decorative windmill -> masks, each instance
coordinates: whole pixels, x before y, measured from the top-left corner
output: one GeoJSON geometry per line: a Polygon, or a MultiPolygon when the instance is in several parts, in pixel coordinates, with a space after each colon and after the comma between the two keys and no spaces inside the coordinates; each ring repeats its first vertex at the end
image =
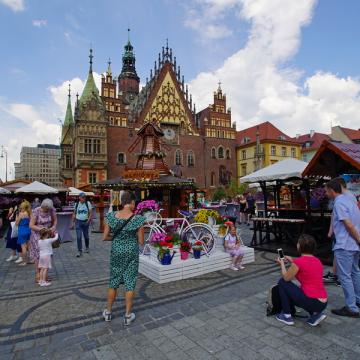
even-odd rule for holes
{"type": "Polygon", "coordinates": [[[144,124],[137,133],[137,138],[127,151],[133,152],[141,141],[141,149],[137,161],[135,169],[127,169],[124,174],[124,178],[131,179],[153,179],[165,175],[169,175],[170,171],[168,166],[164,160],[166,154],[161,148],[166,146],[162,145],[160,139],[164,134],[161,128],[157,124],[155,119],[144,124]]]}

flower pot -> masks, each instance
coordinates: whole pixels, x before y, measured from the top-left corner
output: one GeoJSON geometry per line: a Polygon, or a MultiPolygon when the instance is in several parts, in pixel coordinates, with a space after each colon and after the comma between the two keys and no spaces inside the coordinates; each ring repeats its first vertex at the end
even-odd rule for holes
{"type": "Polygon", "coordinates": [[[187,260],[189,256],[189,252],[181,251],[180,252],[180,256],[181,260],[187,260]]]}
{"type": "Polygon", "coordinates": [[[216,222],[214,218],[210,216],[208,218],[208,225],[211,226],[215,225],[216,222]]]}
{"type": "Polygon", "coordinates": [[[193,255],[194,259],[200,259],[201,255],[201,250],[193,250],[193,255]]]}
{"type": "Polygon", "coordinates": [[[227,228],[222,226],[222,227],[219,228],[218,232],[219,236],[225,236],[226,234],[227,228]]]}

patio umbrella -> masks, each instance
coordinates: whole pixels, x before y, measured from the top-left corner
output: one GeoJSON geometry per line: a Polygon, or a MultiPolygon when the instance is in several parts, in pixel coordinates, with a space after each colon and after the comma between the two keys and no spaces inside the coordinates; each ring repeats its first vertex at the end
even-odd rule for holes
{"type": "Polygon", "coordinates": [[[15,193],[25,193],[44,194],[53,194],[58,193],[58,190],[40,182],[36,181],[32,182],[32,183],[22,187],[16,190],[15,193]]]}

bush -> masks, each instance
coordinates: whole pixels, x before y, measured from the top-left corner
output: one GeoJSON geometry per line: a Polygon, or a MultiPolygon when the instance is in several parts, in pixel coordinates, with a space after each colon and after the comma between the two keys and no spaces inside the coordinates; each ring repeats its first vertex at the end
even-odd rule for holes
{"type": "Polygon", "coordinates": [[[213,201],[219,201],[227,197],[227,195],[225,189],[222,187],[218,187],[213,196],[213,201]]]}

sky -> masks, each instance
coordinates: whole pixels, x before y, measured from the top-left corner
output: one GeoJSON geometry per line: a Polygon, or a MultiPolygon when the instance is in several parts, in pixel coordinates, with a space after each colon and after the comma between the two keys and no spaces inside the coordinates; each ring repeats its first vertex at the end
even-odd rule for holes
{"type": "MultiPolygon", "coordinates": [[[[113,73],[117,75],[121,69],[121,58],[129,27],[131,41],[135,49],[137,71],[143,84],[159,52],[168,40],[195,101],[197,110],[204,108],[212,101],[212,95],[220,80],[238,130],[265,121],[270,121],[290,136],[311,131],[329,132],[332,124],[360,129],[360,23],[358,19],[360,8],[359,0],[131,0],[0,0],[0,143],[7,151],[10,172],[9,178],[13,177],[13,162],[18,161],[21,146],[33,146],[39,143],[59,143],[60,123],[64,117],[67,98],[67,86],[71,83],[74,103],[76,91],[81,93],[88,70],[88,56],[90,45],[94,52],[94,72],[97,83],[111,58],[113,73]]],[[[0,157],[0,179],[5,179],[5,159],[0,157]]]]}

